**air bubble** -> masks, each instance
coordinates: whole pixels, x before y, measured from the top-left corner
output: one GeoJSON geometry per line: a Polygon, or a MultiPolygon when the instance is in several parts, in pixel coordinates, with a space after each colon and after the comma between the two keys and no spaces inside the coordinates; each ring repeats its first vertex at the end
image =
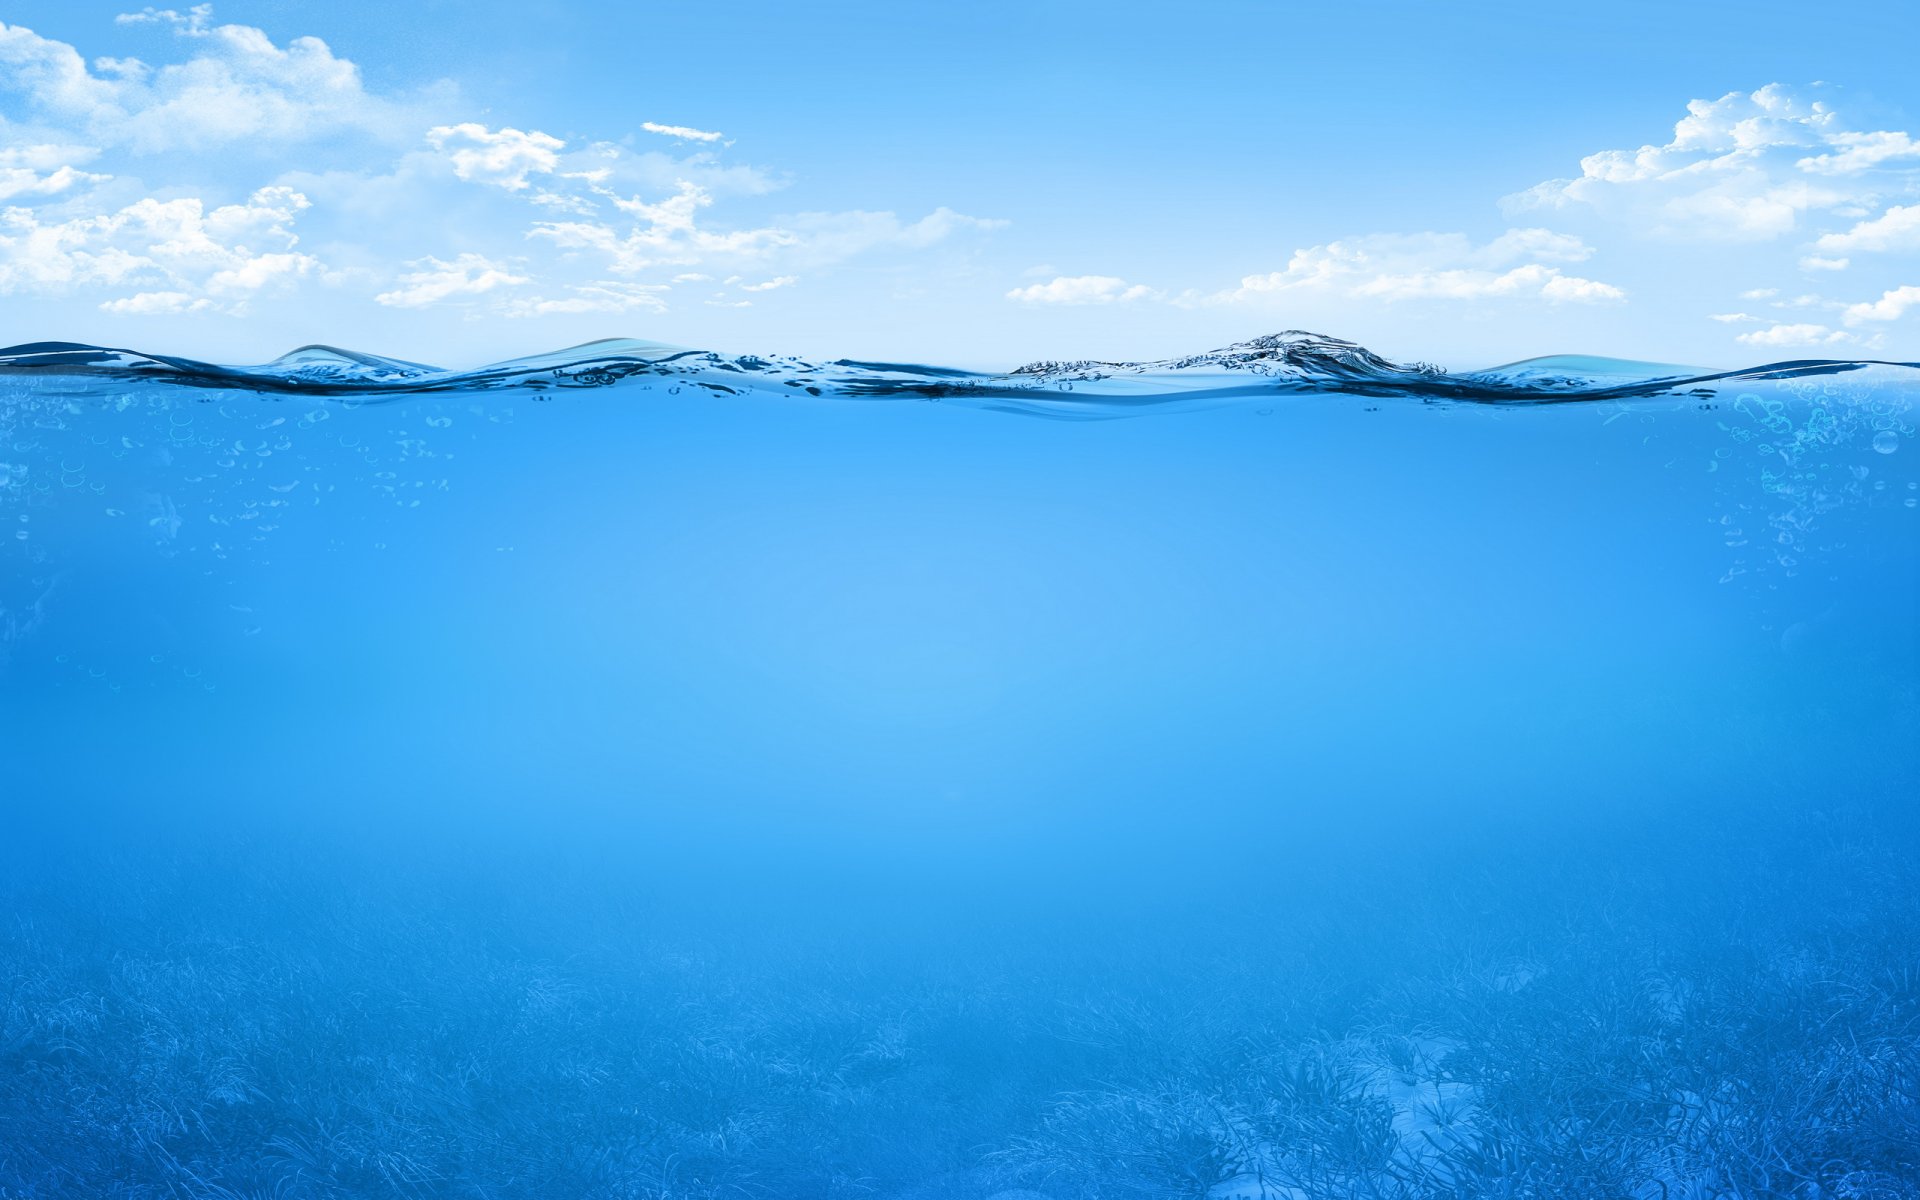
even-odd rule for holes
{"type": "Polygon", "coordinates": [[[1872,442],[1872,446],[1875,451],[1882,454],[1893,454],[1898,450],[1900,443],[1900,436],[1892,430],[1883,430],[1874,435],[1872,442]]]}

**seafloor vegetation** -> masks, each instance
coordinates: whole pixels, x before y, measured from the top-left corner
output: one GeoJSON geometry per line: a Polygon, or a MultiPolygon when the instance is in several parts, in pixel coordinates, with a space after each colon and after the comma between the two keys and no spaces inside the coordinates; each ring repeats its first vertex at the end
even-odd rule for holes
{"type": "Polygon", "coordinates": [[[328,850],[56,855],[9,863],[0,903],[0,1198],[18,1200],[108,1196],[205,1200],[460,1196],[651,1200],[672,1197],[1354,1197],[1892,1198],[1920,1196],[1920,873],[1907,818],[1829,807],[1824,813],[1608,837],[1498,838],[1498,852],[1444,843],[1329,856],[1276,845],[1270,872],[1125,911],[1095,901],[1037,917],[920,901],[914,924],[888,922],[885,904],[818,897],[720,915],[737,879],[664,887],[556,860],[394,859],[328,850]]]}

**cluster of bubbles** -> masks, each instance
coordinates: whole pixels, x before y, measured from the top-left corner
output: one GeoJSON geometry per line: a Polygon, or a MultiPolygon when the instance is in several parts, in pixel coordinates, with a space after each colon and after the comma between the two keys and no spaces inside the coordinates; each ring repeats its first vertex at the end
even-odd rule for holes
{"type": "MultiPolygon", "coordinates": [[[[143,383],[89,391],[57,379],[17,379],[0,386],[0,557],[0,670],[42,632],[78,545],[134,545],[220,582],[230,594],[237,635],[255,635],[262,627],[245,595],[249,569],[270,565],[278,535],[306,514],[347,493],[407,511],[450,489],[451,428],[464,417],[498,423],[512,420],[511,405],[425,402],[373,407],[335,399],[280,398],[143,383]]],[[[77,647],[43,647],[48,660],[117,689],[126,665],[82,662],[77,647]]],[[[148,675],[160,668],[200,687],[213,687],[193,665],[150,654],[136,665],[148,675]]]]}
{"type": "Polygon", "coordinates": [[[33,414],[18,388],[0,388],[0,671],[5,669],[17,644],[36,634],[43,623],[51,585],[45,570],[46,550],[34,540],[29,500],[36,490],[33,486],[33,414]]]}
{"type": "Polygon", "coordinates": [[[1744,462],[1751,488],[1742,488],[1731,511],[1718,518],[1729,549],[1739,550],[1721,582],[1729,582],[1743,575],[1796,576],[1820,546],[1821,519],[1841,508],[1895,504],[1920,508],[1920,483],[1900,483],[1884,462],[1915,436],[1913,391],[1833,376],[1783,381],[1766,393],[1746,391],[1715,407],[1726,414],[1718,423],[1730,444],[1717,448],[1711,470],[1728,461],[1744,462]]]}

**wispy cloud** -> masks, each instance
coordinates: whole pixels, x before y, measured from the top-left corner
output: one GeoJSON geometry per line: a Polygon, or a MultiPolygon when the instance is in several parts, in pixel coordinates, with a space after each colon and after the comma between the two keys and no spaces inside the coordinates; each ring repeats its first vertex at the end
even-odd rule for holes
{"type": "Polygon", "coordinates": [[[412,264],[414,269],[399,276],[395,289],[375,296],[376,303],[399,308],[420,308],[456,299],[483,295],[504,287],[510,287],[530,282],[529,277],[518,275],[479,254],[466,253],[449,262],[430,257],[412,264]]]}
{"type": "Polygon", "coordinates": [[[1626,291],[1612,284],[1564,272],[1562,265],[1586,261],[1595,252],[1580,238],[1537,227],[1510,230],[1489,242],[1477,244],[1461,233],[1375,234],[1295,250],[1285,270],[1244,277],[1238,288],[1205,298],[1213,302],[1239,302],[1295,291],[1318,292],[1385,301],[1425,299],[1467,301],[1509,298],[1537,298],[1553,303],[1616,303],[1626,299],[1626,291]]]}
{"type": "Polygon", "coordinates": [[[1010,290],[1005,294],[1008,299],[1027,304],[1063,305],[1068,306],[1123,303],[1156,297],[1157,293],[1146,285],[1130,284],[1122,278],[1100,275],[1059,276],[1050,281],[1010,290]]]}
{"type": "Polygon", "coordinates": [[[648,132],[684,140],[707,142],[718,142],[726,136],[720,132],[703,130],[681,125],[662,124],[650,121],[641,123],[641,128],[648,132]]]}
{"type": "Polygon", "coordinates": [[[1814,347],[1846,344],[1859,341],[1854,335],[1818,324],[1807,323],[1773,324],[1766,329],[1737,335],[1736,341],[1753,346],[1781,348],[1786,347],[1814,347]]]}
{"type": "Polygon", "coordinates": [[[569,286],[565,295],[515,298],[502,309],[504,315],[515,317],[532,317],[642,311],[660,312],[667,308],[662,294],[670,290],[667,285],[645,285],[624,281],[600,280],[589,283],[569,286]]]}

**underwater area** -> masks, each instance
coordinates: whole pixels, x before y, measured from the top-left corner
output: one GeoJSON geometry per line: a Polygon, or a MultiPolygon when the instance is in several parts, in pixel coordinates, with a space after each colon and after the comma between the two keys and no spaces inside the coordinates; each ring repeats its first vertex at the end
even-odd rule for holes
{"type": "Polygon", "coordinates": [[[1038,363],[1004,375],[604,343],[466,373],[317,347],[253,369],[59,343],[0,354],[0,1199],[318,1200],[322,1198],[1241,1200],[1920,1198],[1920,364],[1795,362],[1717,373],[1570,357],[1458,375],[1295,330],[1175,361],[1038,363]]]}

